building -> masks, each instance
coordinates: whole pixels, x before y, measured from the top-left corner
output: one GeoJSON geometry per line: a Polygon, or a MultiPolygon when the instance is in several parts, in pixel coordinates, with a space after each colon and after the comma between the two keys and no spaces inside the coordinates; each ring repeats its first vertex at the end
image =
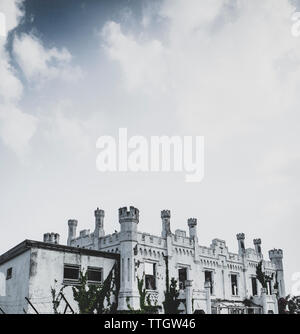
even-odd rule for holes
{"type": "MultiPolygon", "coordinates": [[[[254,239],[254,248],[245,248],[245,235],[241,233],[237,235],[238,253],[231,253],[224,240],[214,239],[209,247],[199,246],[197,234],[197,219],[191,218],[187,220],[188,234],[183,230],[171,231],[171,214],[169,210],[161,211],[161,222],[162,226],[161,237],[139,231],[139,210],[134,207],[119,209],[120,231],[106,236],[104,228],[105,211],[98,208],[95,212],[95,227],[93,232],[84,229],[77,234],[78,220],[69,220],[67,246],[59,246],[59,236],[53,233],[44,235],[44,242],[26,241],[0,257],[0,271],[9,277],[11,267],[13,281],[7,281],[8,297],[0,299],[0,306],[15,300],[23,300],[27,296],[33,301],[47,297],[54,279],[58,280],[58,286],[66,283],[73,284],[63,276],[69,266],[87,270],[95,268],[102,272],[101,279],[106,277],[116,261],[120,261],[120,288],[118,302],[118,310],[127,310],[129,306],[139,310],[140,304],[137,277],[144,278],[145,287],[152,303],[161,306],[164,300],[167,272],[170,279],[174,277],[178,282],[181,303],[179,307],[181,312],[190,314],[195,312],[216,313],[278,313],[277,298],[285,296],[283,264],[283,251],[274,249],[269,252],[269,260],[264,259],[260,239],[254,239]],[[271,278],[266,289],[262,287],[256,276],[256,269],[261,260],[264,272],[271,278]],[[25,277],[19,273],[28,273],[25,277]]],[[[24,307],[26,312],[31,312],[27,304],[21,303],[12,310],[19,314],[24,307]]],[[[66,293],[66,298],[73,305],[71,287],[66,293]]]]}
{"type": "Polygon", "coordinates": [[[132,207],[119,209],[119,215],[120,231],[109,235],[105,235],[104,226],[104,211],[99,209],[95,210],[95,229],[91,234],[89,230],[82,230],[77,237],[76,230],[78,222],[74,220],[69,220],[68,246],[94,249],[114,254],[120,254],[121,260],[121,286],[119,298],[119,309],[127,309],[128,299],[132,308],[139,308],[139,296],[137,288],[137,277],[145,277],[145,286],[153,301],[162,306],[166,284],[166,266],[165,257],[168,261],[169,278],[173,277],[179,282],[180,296],[183,302],[181,306],[183,313],[192,313],[196,310],[202,310],[206,313],[248,312],[278,313],[276,295],[280,297],[285,296],[285,289],[283,267],[283,250],[270,250],[269,255],[269,260],[264,260],[260,238],[254,240],[254,248],[245,248],[245,235],[241,233],[237,235],[238,253],[232,253],[228,249],[224,240],[214,239],[209,247],[200,246],[198,242],[197,229],[197,219],[191,218],[187,220],[188,236],[184,230],[177,230],[172,234],[171,229],[171,214],[168,209],[161,212],[162,228],[161,237],[138,231],[139,219],[139,209],[132,207]],[[265,273],[273,278],[268,284],[268,289],[263,289],[256,277],[256,267],[262,260],[265,273]],[[245,309],[244,300],[251,298],[252,307],[245,309]],[[278,281],[278,291],[273,287],[278,281]]]}
{"type": "Polygon", "coordinates": [[[44,242],[26,240],[1,256],[0,257],[0,273],[5,280],[4,288],[4,293],[0,294],[0,313],[15,314],[53,313],[53,306],[51,292],[51,288],[56,288],[58,294],[63,285],[68,285],[63,291],[63,299],[59,311],[61,313],[78,313],[78,308],[77,304],[73,299],[72,287],[78,280],[80,271],[88,272],[88,278],[91,283],[96,284],[102,283],[111,271],[115,264],[119,262],[119,255],[80,248],[74,248],[67,246],[59,245],[59,235],[54,233],[50,234],[46,233],[44,237],[44,242]]]}

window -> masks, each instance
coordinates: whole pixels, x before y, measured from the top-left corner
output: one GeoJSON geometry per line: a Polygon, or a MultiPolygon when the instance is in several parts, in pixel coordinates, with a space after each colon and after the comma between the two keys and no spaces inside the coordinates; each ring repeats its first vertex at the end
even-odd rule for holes
{"type": "Polygon", "coordinates": [[[238,279],[236,274],[232,274],[231,276],[231,280],[232,294],[233,296],[237,296],[238,294],[238,279]]]}
{"type": "Polygon", "coordinates": [[[88,267],[87,272],[88,280],[89,282],[98,283],[102,283],[103,276],[103,272],[102,268],[90,267],[88,267]]]}
{"type": "Polygon", "coordinates": [[[156,290],[156,264],[152,263],[145,263],[145,286],[147,290],[156,290]]]}
{"type": "Polygon", "coordinates": [[[64,281],[73,281],[75,282],[79,280],[79,278],[80,266],[76,265],[64,265],[64,281]]]}
{"type": "Polygon", "coordinates": [[[205,282],[209,282],[210,284],[210,291],[212,295],[213,293],[213,284],[212,271],[205,271],[205,282]]]}
{"type": "Polygon", "coordinates": [[[187,279],[187,270],[186,268],[182,268],[178,270],[179,278],[179,288],[180,290],[184,290],[185,288],[185,283],[187,279]]]}
{"type": "Polygon", "coordinates": [[[270,295],[272,294],[272,283],[273,282],[269,281],[267,283],[267,294],[270,295]]]}
{"type": "Polygon", "coordinates": [[[257,280],[256,277],[252,277],[251,279],[252,283],[252,294],[253,296],[257,296],[258,294],[257,284],[257,280]]]}
{"type": "Polygon", "coordinates": [[[12,278],[12,268],[8,268],[7,271],[6,280],[8,280],[12,278]]]}

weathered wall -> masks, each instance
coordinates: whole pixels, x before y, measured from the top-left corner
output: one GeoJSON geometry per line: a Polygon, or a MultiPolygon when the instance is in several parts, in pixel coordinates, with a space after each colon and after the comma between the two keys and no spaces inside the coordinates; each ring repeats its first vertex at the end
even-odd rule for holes
{"type": "Polygon", "coordinates": [[[0,296],[0,307],[8,314],[24,313],[23,308],[27,313],[27,308],[28,304],[24,298],[28,296],[29,284],[29,279],[30,257],[30,249],[24,253],[1,265],[0,266],[0,273],[2,273],[5,278],[5,296],[0,296]],[[12,268],[12,279],[6,280],[7,268],[12,268]]]}
{"type": "MultiPolygon", "coordinates": [[[[57,292],[63,285],[63,278],[64,264],[81,265],[81,270],[85,271],[88,266],[103,268],[103,275],[104,279],[108,276],[116,260],[107,258],[98,257],[76,254],[72,253],[42,249],[32,248],[31,264],[29,288],[29,297],[32,298],[40,313],[51,313],[53,312],[51,300],[51,289],[54,285],[55,280],[57,281],[56,288],[57,292]]],[[[71,305],[75,312],[78,312],[77,304],[73,300],[72,287],[67,287],[63,292],[65,296],[71,305]]],[[[66,305],[63,301],[61,304],[62,309],[66,305]]],[[[32,313],[32,310],[28,310],[32,313]]]]}

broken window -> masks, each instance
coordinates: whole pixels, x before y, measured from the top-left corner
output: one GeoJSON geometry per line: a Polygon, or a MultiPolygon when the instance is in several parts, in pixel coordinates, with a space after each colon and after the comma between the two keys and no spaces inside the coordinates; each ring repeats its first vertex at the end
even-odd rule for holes
{"type": "Polygon", "coordinates": [[[8,280],[12,278],[12,268],[8,268],[7,271],[6,280],[8,280]]]}
{"type": "Polygon", "coordinates": [[[252,294],[253,296],[257,296],[258,292],[257,284],[257,280],[256,277],[252,277],[252,294]]]}
{"type": "Polygon", "coordinates": [[[67,281],[75,281],[73,282],[79,281],[80,266],[78,265],[64,265],[64,280],[67,281]]]}
{"type": "Polygon", "coordinates": [[[156,264],[154,263],[147,263],[146,261],[145,266],[145,286],[147,290],[156,290],[156,264]]]}
{"type": "Polygon", "coordinates": [[[205,271],[205,282],[209,282],[210,284],[210,291],[212,295],[213,293],[213,282],[212,271],[205,271]]]}
{"type": "Polygon", "coordinates": [[[94,283],[102,283],[103,279],[103,272],[102,268],[92,267],[88,267],[87,272],[88,281],[94,283]]]}
{"type": "Polygon", "coordinates": [[[238,279],[236,274],[232,274],[231,276],[231,280],[232,294],[233,296],[237,296],[238,294],[238,279]]]}
{"type": "Polygon", "coordinates": [[[181,268],[181,270],[180,268],[178,272],[179,274],[179,288],[180,290],[184,290],[185,288],[185,283],[187,279],[187,269],[185,268],[181,268]]]}

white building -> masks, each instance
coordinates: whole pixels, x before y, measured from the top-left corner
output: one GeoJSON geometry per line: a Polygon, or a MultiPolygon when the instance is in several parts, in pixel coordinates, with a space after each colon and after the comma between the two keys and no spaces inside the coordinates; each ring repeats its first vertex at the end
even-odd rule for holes
{"type": "Polygon", "coordinates": [[[53,233],[44,235],[44,242],[26,240],[1,256],[0,257],[0,273],[6,282],[1,285],[5,287],[0,295],[0,313],[15,314],[54,313],[53,308],[51,292],[51,287],[57,288],[57,294],[62,286],[67,285],[68,287],[63,290],[63,295],[65,299],[61,301],[59,313],[67,313],[78,312],[78,308],[77,304],[73,299],[72,286],[78,282],[80,271],[87,272],[90,283],[97,284],[102,283],[111,271],[115,264],[119,262],[119,255],[90,250],[59,245],[59,236],[53,233]],[[65,308],[69,302],[70,307],[65,308]]]}
{"type": "Polygon", "coordinates": [[[283,254],[282,250],[270,250],[269,255],[270,261],[264,260],[260,239],[254,239],[254,248],[245,248],[245,237],[243,233],[237,235],[238,253],[232,253],[228,249],[224,240],[214,239],[209,247],[205,247],[198,244],[197,229],[197,219],[193,218],[188,219],[187,224],[189,231],[188,236],[184,230],[177,230],[172,234],[170,221],[171,215],[169,210],[161,211],[162,227],[161,237],[138,231],[139,217],[139,210],[133,207],[127,208],[119,208],[119,215],[120,231],[110,235],[105,235],[104,226],[104,211],[97,209],[95,213],[95,230],[91,234],[89,230],[82,230],[78,237],[76,234],[77,220],[69,220],[68,246],[83,247],[121,255],[121,285],[119,297],[119,310],[127,309],[128,300],[132,308],[139,309],[139,294],[137,288],[137,276],[141,278],[145,275],[145,286],[153,301],[161,306],[164,299],[164,292],[166,288],[166,267],[165,256],[168,261],[169,279],[173,277],[178,281],[180,289],[180,297],[183,301],[181,308],[183,313],[192,313],[196,310],[202,310],[206,313],[216,312],[218,313],[242,310],[247,313],[243,300],[251,298],[252,306],[247,312],[278,313],[276,294],[280,297],[285,297],[285,289],[282,258],[283,254]],[[268,289],[263,289],[256,277],[256,268],[261,260],[266,274],[273,277],[273,281],[268,283],[268,289]],[[278,292],[273,288],[277,280],[278,284],[278,292]]]}
{"type": "Polygon", "coordinates": [[[139,219],[139,210],[133,207],[119,209],[120,231],[105,236],[104,225],[104,211],[99,209],[95,210],[95,229],[91,234],[89,230],[82,230],[77,237],[76,231],[78,222],[74,220],[68,220],[68,246],[59,246],[59,236],[53,233],[44,235],[44,242],[25,241],[0,257],[0,274],[6,275],[6,296],[0,297],[0,307],[10,313],[34,313],[33,308],[24,297],[29,299],[38,309],[39,313],[52,313],[50,289],[56,279],[59,288],[65,284],[70,285],[63,293],[74,311],[78,311],[73,300],[71,286],[77,281],[80,270],[91,270],[98,283],[103,281],[117,262],[120,266],[120,287],[118,305],[118,310],[128,310],[128,305],[137,310],[140,306],[140,296],[138,290],[137,277],[144,278],[144,283],[152,303],[161,306],[164,300],[167,271],[170,280],[176,278],[180,291],[179,298],[182,302],[179,308],[181,312],[190,314],[201,310],[207,313],[278,313],[277,297],[285,297],[285,290],[283,268],[283,250],[270,250],[269,255],[270,261],[264,259],[260,239],[254,239],[254,248],[245,248],[245,237],[243,233],[237,235],[238,253],[230,252],[224,240],[214,239],[209,247],[199,246],[197,234],[197,219],[193,218],[188,219],[187,224],[189,231],[188,235],[182,229],[171,233],[170,210],[161,211],[162,227],[161,237],[138,231],[139,219]],[[265,274],[273,277],[264,290],[256,277],[256,267],[262,261],[265,274]],[[246,306],[244,300],[252,300],[246,306]],[[278,291],[273,288],[277,281],[278,291]]]}

